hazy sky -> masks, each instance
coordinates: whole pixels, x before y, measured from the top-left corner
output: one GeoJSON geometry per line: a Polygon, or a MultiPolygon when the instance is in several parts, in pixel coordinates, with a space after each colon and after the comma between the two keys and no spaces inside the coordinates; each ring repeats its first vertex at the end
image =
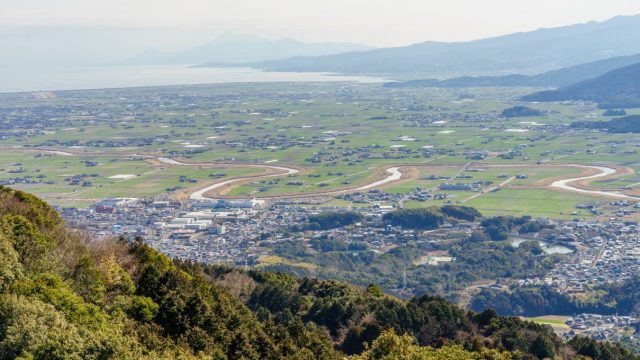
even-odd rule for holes
{"type": "Polygon", "coordinates": [[[252,33],[271,38],[290,37],[305,41],[331,41],[354,42],[378,46],[403,45],[427,40],[458,41],[533,29],[565,25],[592,20],[602,20],[618,15],[640,14],[640,0],[361,0],[0,0],[0,25],[90,25],[126,27],[156,27],[179,28],[183,30],[205,29],[208,37],[224,32],[252,33]]]}

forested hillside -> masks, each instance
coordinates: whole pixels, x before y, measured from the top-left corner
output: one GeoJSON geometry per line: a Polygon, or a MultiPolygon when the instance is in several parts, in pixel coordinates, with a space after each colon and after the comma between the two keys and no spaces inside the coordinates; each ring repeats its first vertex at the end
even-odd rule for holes
{"type": "Polygon", "coordinates": [[[606,121],[581,121],[572,123],[570,127],[580,129],[592,129],[605,130],[610,133],[640,133],[640,115],[630,115],[606,121]]]}
{"type": "Polygon", "coordinates": [[[472,301],[471,308],[481,310],[489,307],[494,308],[500,315],[539,316],[551,313],[559,315],[570,315],[584,313],[591,313],[607,315],[620,315],[625,316],[633,314],[637,309],[640,302],[640,275],[619,283],[601,285],[594,288],[594,292],[598,294],[597,298],[577,297],[561,293],[549,286],[529,286],[517,287],[508,292],[498,291],[491,289],[483,289],[472,301]]]}
{"type": "Polygon", "coordinates": [[[555,101],[579,100],[596,102],[602,108],[632,108],[640,106],[640,87],[639,83],[640,75],[640,63],[611,71],[605,74],[590,80],[586,80],[573,85],[567,86],[556,90],[544,91],[536,93],[521,98],[527,101],[540,101],[544,102],[555,101]]]}
{"type": "Polygon", "coordinates": [[[520,75],[486,76],[472,76],[458,77],[446,79],[426,79],[392,82],[383,85],[388,88],[411,88],[424,87],[447,88],[486,87],[561,87],[568,86],[603,75],[608,72],[627,66],[635,64],[640,62],[640,54],[625,56],[609,58],[592,62],[559,69],[535,75],[520,75]]]}
{"type": "Polygon", "coordinates": [[[565,344],[547,327],[513,318],[500,317],[492,310],[475,313],[465,311],[441,298],[426,296],[405,301],[385,295],[374,284],[363,290],[337,281],[298,279],[288,275],[172,261],[140,241],[96,240],[67,228],[58,214],[42,201],[28,194],[0,187],[0,350],[0,359],[344,359],[351,355],[353,359],[533,359],[553,358],[572,359],[581,354],[596,359],[637,359],[619,346],[581,338],[565,344]]]}

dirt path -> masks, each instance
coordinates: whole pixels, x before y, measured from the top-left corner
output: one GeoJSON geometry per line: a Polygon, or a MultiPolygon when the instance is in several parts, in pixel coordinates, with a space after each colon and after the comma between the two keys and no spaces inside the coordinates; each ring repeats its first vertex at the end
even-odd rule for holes
{"type": "Polygon", "coordinates": [[[552,188],[584,194],[631,200],[640,200],[640,198],[638,197],[628,195],[612,190],[595,190],[584,187],[584,183],[596,179],[610,177],[621,173],[617,169],[608,167],[598,166],[574,165],[570,165],[570,166],[594,170],[598,172],[592,175],[566,178],[552,182],[549,186],[552,188]]]}
{"type": "MultiPolygon", "coordinates": [[[[640,197],[625,194],[618,190],[612,189],[597,189],[589,186],[589,182],[596,179],[603,179],[631,173],[633,169],[612,165],[611,167],[573,164],[536,165],[518,164],[488,164],[476,163],[475,166],[497,168],[537,166],[542,167],[572,167],[581,169],[580,174],[566,177],[549,179],[536,187],[544,186],[552,189],[602,197],[639,201],[640,197]]],[[[236,167],[254,168],[265,169],[265,174],[232,178],[224,181],[209,185],[191,192],[189,196],[191,200],[203,200],[209,198],[208,193],[214,193],[218,189],[217,195],[222,189],[227,189],[243,181],[299,174],[302,170],[298,168],[263,164],[250,164],[213,162],[207,163],[191,163],[174,158],[144,154],[112,154],[109,156],[136,156],[165,165],[180,166],[236,167]]],[[[321,191],[304,194],[279,195],[261,198],[263,199],[282,198],[298,198],[318,196],[330,196],[353,192],[370,190],[403,179],[403,172],[399,169],[403,167],[407,168],[424,166],[424,164],[412,164],[394,166],[384,169],[386,176],[361,186],[329,191],[321,191]]],[[[107,156],[101,153],[97,154],[77,153],[52,149],[39,149],[18,148],[12,150],[25,151],[39,151],[64,156],[107,156]]],[[[468,162],[462,166],[461,172],[473,164],[468,162]]],[[[409,172],[405,171],[404,178],[408,176],[409,172]]],[[[508,181],[500,185],[500,187],[507,185],[508,181]]]]}
{"type": "Polygon", "coordinates": [[[266,170],[268,172],[262,175],[238,177],[213,184],[192,192],[188,197],[192,200],[205,200],[209,198],[206,194],[215,190],[229,186],[232,184],[249,179],[259,179],[291,175],[300,173],[299,169],[281,166],[257,164],[235,164],[213,163],[196,163],[184,162],[173,158],[159,157],[155,159],[162,163],[170,165],[183,166],[240,166],[250,168],[257,168],[266,170]]]}
{"type": "MultiPolygon", "coordinates": [[[[598,190],[588,185],[591,180],[609,178],[628,174],[634,171],[629,168],[617,166],[613,167],[571,164],[554,164],[552,165],[534,165],[541,167],[571,167],[583,170],[577,175],[565,176],[545,180],[533,187],[546,187],[557,190],[564,191],[573,192],[601,197],[605,197],[622,199],[640,201],[640,197],[625,194],[617,190],[607,189],[598,190]]],[[[505,167],[525,167],[528,165],[504,164],[495,165],[479,164],[476,165],[480,167],[491,167],[496,168],[505,167]]]]}
{"type": "MultiPolygon", "coordinates": [[[[333,196],[353,192],[369,190],[378,187],[400,180],[403,174],[398,167],[393,167],[385,170],[387,176],[382,179],[357,187],[322,192],[322,191],[304,194],[277,195],[259,198],[256,200],[281,199],[286,199],[303,198],[319,196],[333,196]]],[[[242,178],[237,178],[228,180],[208,186],[191,194],[190,198],[193,200],[201,200],[211,197],[206,193],[219,189],[228,187],[238,182],[245,181],[247,177],[242,178]]],[[[283,172],[267,175],[249,177],[255,181],[257,179],[281,176],[295,174],[300,171],[296,169],[279,167],[281,169],[288,169],[288,172],[283,172]],[[293,169],[297,172],[292,172],[293,169]]]]}

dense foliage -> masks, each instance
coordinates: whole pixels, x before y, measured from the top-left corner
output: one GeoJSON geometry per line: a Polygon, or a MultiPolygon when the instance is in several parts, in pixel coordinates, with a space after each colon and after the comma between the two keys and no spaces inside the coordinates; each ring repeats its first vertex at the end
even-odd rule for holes
{"type": "Polygon", "coordinates": [[[544,276],[559,260],[558,256],[544,255],[542,248],[535,242],[524,242],[515,248],[506,242],[494,242],[487,237],[480,241],[476,237],[468,238],[461,234],[462,238],[425,243],[408,243],[403,246],[396,247],[384,253],[378,253],[358,247],[364,244],[357,242],[346,244],[343,240],[320,237],[310,241],[311,249],[301,241],[293,241],[280,244],[273,249],[275,254],[288,260],[289,265],[280,264],[264,266],[265,270],[286,272],[298,276],[314,276],[326,279],[338,278],[360,286],[365,286],[370,283],[376,283],[386,292],[397,292],[399,287],[407,285],[402,295],[407,296],[409,292],[418,296],[425,294],[437,294],[455,300],[456,294],[475,282],[481,281],[494,280],[498,277],[535,277],[544,276]],[[455,261],[435,266],[412,266],[431,251],[446,251],[451,256],[455,257],[455,261]],[[316,270],[294,265],[298,263],[317,266],[316,270]]]}
{"type": "Polygon", "coordinates": [[[482,217],[482,215],[477,209],[470,207],[464,206],[450,205],[446,205],[440,208],[440,212],[452,218],[469,221],[471,222],[482,217]]]}
{"type": "MultiPolygon", "coordinates": [[[[262,264],[264,270],[286,272],[300,277],[313,276],[325,279],[342,279],[356,285],[365,286],[370,283],[377,283],[386,293],[395,293],[405,297],[412,295],[437,294],[451,300],[456,300],[459,293],[475,282],[493,281],[498,277],[542,277],[559,261],[559,256],[547,255],[537,242],[524,242],[515,247],[507,241],[493,241],[481,226],[470,235],[465,231],[453,230],[441,233],[428,242],[417,234],[394,239],[396,246],[383,252],[369,250],[368,241],[348,241],[339,234],[317,234],[309,241],[292,239],[273,245],[265,244],[273,254],[283,258],[278,264],[262,264]],[[456,260],[435,266],[424,263],[433,253],[451,255],[456,260]]],[[[546,222],[528,217],[500,217],[486,219],[485,225],[499,225],[507,228],[503,238],[512,234],[538,231],[550,225],[546,222]]],[[[467,220],[481,215],[474,209],[462,206],[447,205],[440,208],[429,208],[444,215],[448,222],[467,220]]],[[[377,238],[384,241],[384,235],[377,238]]]]}
{"type": "Polygon", "coordinates": [[[337,228],[353,224],[362,220],[362,216],[358,212],[344,211],[338,212],[325,212],[309,216],[306,228],[310,230],[324,230],[337,228]]]}
{"type": "Polygon", "coordinates": [[[640,133],[640,115],[632,115],[618,118],[607,121],[597,121],[593,122],[589,121],[585,121],[575,122],[571,124],[571,128],[586,129],[592,129],[605,130],[610,133],[640,133]]]}
{"type": "Polygon", "coordinates": [[[558,356],[570,360],[577,352],[598,359],[634,359],[623,349],[611,344],[600,344],[588,339],[579,339],[568,345],[562,343],[549,327],[513,318],[500,317],[492,310],[476,313],[467,312],[440,297],[424,296],[406,301],[387,296],[375,284],[361,290],[337,281],[325,281],[309,278],[300,279],[283,274],[172,261],[138,240],[134,242],[91,240],[68,229],[50,207],[27,194],[0,187],[0,359],[340,359],[352,354],[354,359],[532,359],[558,356]]]}
{"type": "MultiPolygon", "coordinates": [[[[383,220],[386,224],[414,229],[435,229],[442,225],[448,217],[452,219],[471,221],[483,217],[476,209],[469,207],[453,205],[446,205],[440,208],[434,207],[429,208],[407,209],[397,209],[383,216],[383,220]]],[[[363,220],[362,215],[356,212],[350,211],[341,211],[337,212],[326,212],[309,216],[305,225],[292,225],[289,229],[290,231],[309,230],[327,230],[347,226],[363,220]]]]}
{"type": "Polygon", "coordinates": [[[592,101],[597,103],[602,108],[634,108],[640,106],[640,83],[638,80],[640,77],[640,62],[632,65],[620,68],[609,72],[603,75],[590,80],[583,81],[570,86],[563,87],[556,90],[544,91],[523,97],[523,100],[530,101],[556,101],[575,100],[592,101]]]}
{"type": "Polygon", "coordinates": [[[608,117],[619,116],[623,116],[627,115],[627,112],[623,109],[606,109],[602,115],[603,116],[608,117]]]}
{"type": "Polygon", "coordinates": [[[471,302],[470,307],[475,310],[480,310],[488,308],[494,308],[500,315],[539,316],[551,313],[561,315],[571,315],[579,312],[577,305],[571,301],[571,298],[566,295],[559,293],[549,286],[543,286],[541,287],[524,287],[518,288],[509,293],[491,289],[483,289],[471,302]]]}
{"type": "Polygon", "coordinates": [[[325,331],[305,324],[276,325],[260,322],[245,305],[212,281],[196,267],[177,266],[171,260],[140,242],[130,244],[112,241],[85,241],[84,237],[65,228],[60,218],[50,207],[28,194],[0,187],[0,292],[0,359],[159,359],[280,359],[337,358],[330,338],[325,331]]]}
{"type": "Polygon", "coordinates": [[[539,110],[535,109],[524,106],[516,106],[503,110],[501,114],[502,116],[507,118],[528,117],[532,117],[541,116],[544,114],[539,110]]]}
{"type": "Polygon", "coordinates": [[[417,360],[508,360],[513,358],[513,354],[493,350],[479,349],[476,351],[469,351],[460,346],[446,346],[436,349],[429,347],[421,347],[416,345],[414,339],[408,335],[400,336],[396,335],[393,331],[386,331],[379,338],[375,340],[372,346],[360,356],[356,356],[353,360],[394,360],[398,359],[417,360]]]}
{"type": "Polygon", "coordinates": [[[486,238],[497,241],[508,239],[511,233],[514,232],[521,234],[537,232],[548,226],[543,223],[528,216],[519,217],[497,216],[498,217],[486,218],[481,223],[483,234],[474,234],[481,239],[486,238]]]}
{"type": "MultiPolygon", "coordinates": [[[[339,251],[343,251],[348,250],[350,246],[346,241],[338,239],[332,238],[328,238],[324,235],[323,237],[315,238],[310,241],[312,248],[318,251],[326,252],[339,251]]],[[[364,247],[366,250],[366,245],[364,247]]]]}
{"type": "Polygon", "coordinates": [[[584,297],[574,297],[560,293],[549,286],[534,287],[536,286],[518,287],[509,292],[498,291],[490,289],[484,289],[471,301],[471,308],[480,311],[489,307],[497,310],[500,315],[538,316],[551,313],[561,315],[572,315],[578,313],[590,313],[628,315],[639,311],[640,297],[640,275],[621,283],[604,284],[595,288],[594,293],[598,296],[584,297]]]}
{"type": "Polygon", "coordinates": [[[383,217],[384,222],[391,225],[412,229],[424,229],[428,230],[437,228],[443,224],[445,220],[445,216],[436,209],[428,208],[418,208],[416,209],[398,209],[385,214],[383,217]]]}

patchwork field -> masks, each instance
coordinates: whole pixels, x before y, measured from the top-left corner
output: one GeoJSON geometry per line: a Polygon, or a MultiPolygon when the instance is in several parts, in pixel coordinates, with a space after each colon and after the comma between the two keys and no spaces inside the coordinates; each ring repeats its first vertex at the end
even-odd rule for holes
{"type": "MultiPolygon", "coordinates": [[[[403,202],[406,207],[428,206],[448,202],[474,206],[490,214],[525,214],[563,218],[592,216],[588,211],[575,206],[586,203],[607,203],[610,198],[548,188],[553,179],[578,177],[582,170],[569,165],[624,166],[633,173],[589,181],[589,187],[633,195],[640,181],[635,172],[639,165],[637,151],[640,140],[634,136],[572,130],[566,125],[577,120],[603,120],[602,111],[587,103],[526,104],[516,99],[536,89],[387,89],[378,84],[326,83],[299,83],[291,84],[237,84],[58,92],[46,99],[26,94],[0,94],[0,182],[30,191],[57,205],[85,206],[107,197],[150,197],[165,194],[183,198],[193,190],[217,182],[241,177],[212,196],[251,197],[308,196],[362,187],[389,176],[384,169],[400,167],[403,179],[387,182],[380,188],[392,194],[409,194],[417,188],[436,192],[442,183],[469,184],[483,183],[476,191],[447,191],[447,199],[403,202]],[[543,111],[543,117],[504,118],[501,110],[523,104],[543,111]],[[256,178],[269,170],[243,167],[248,164],[296,168],[298,173],[278,177],[256,178]],[[177,158],[207,166],[173,166],[152,160],[160,157],[177,158]]],[[[355,206],[346,200],[331,204],[355,206]]]]}

